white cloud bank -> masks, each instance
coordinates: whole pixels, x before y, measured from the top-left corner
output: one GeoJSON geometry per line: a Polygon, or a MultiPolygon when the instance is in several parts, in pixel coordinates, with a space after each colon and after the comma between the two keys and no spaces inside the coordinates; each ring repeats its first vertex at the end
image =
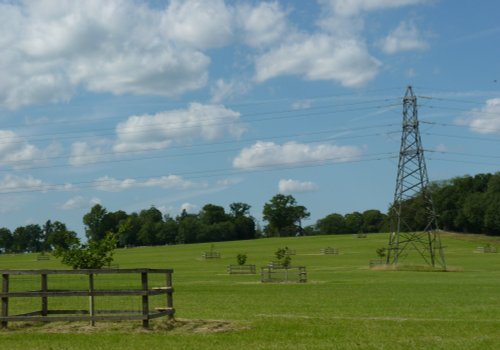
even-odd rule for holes
{"type": "Polygon", "coordinates": [[[44,149],[41,149],[29,143],[26,138],[10,130],[0,130],[0,165],[10,166],[17,169],[30,166],[34,164],[43,162],[45,158],[57,156],[61,152],[60,147],[55,144],[51,145],[44,149]]]}
{"type": "Polygon", "coordinates": [[[339,16],[349,17],[358,15],[363,12],[366,12],[391,8],[396,8],[425,2],[429,0],[319,0],[320,3],[324,5],[329,6],[332,12],[339,16]]]}
{"type": "Polygon", "coordinates": [[[253,146],[243,149],[237,157],[233,161],[233,167],[240,169],[250,169],[258,167],[271,167],[291,165],[300,165],[304,163],[319,162],[343,162],[353,160],[359,157],[362,152],[358,147],[352,146],[339,146],[331,144],[323,144],[313,145],[294,142],[289,142],[281,145],[270,142],[257,141],[253,146]]]}
{"type": "Polygon", "coordinates": [[[191,103],[187,109],[161,112],[153,115],[132,116],[125,122],[118,124],[116,129],[117,139],[113,149],[118,152],[136,151],[166,148],[175,141],[185,141],[197,139],[208,140],[214,140],[226,134],[238,138],[244,130],[243,126],[239,123],[239,113],[219,105],[205,105],[197,103],[191,103]]]}
{"type": "Polygon", "coordinates": [[[0,193],[10,192],[25,191],[42,191],[47,190],[50,186],[42,180],[37,179],[30,175],[28,176],[21,176],[7,174],[0,181],[0,193]]]}
{"type": "Polygon", "coordinates": [[[65,210],[82,209],[86,208],[91,207],[96,204],[100,204],[101,203],[100,199],[96,198],[93,198],[89,200],[82,196],[76,196],[69,199],[59,207],[60,209],[65,210]]]}
{"type": "Polygon", "coordinates": [[[322,34],[316,34],[309,37],[302,38],[282,45],[264,54],[256,60],[256,81],[261,82],[283,75],[299,75],[308,80],[334,80],[347,87],[361,87],[377,75],[381,63],[369,54],[365,44],[358,40],[351,39],[347,40],[340,40],[334,36],[322,34]]]}
{"type": "Polygon", "coordinates": [[[388,54],[394,54],[399,52],[410,51],[426,50],[429,46],[422,36],[414,23],[408,22],[401,22],[397,28],[393,31],[386,37],[379,42],[379,45],[384,52],[388,54]]]}
{"type": "MultiPolygon", "coordinates": [[[[429,0],[319,0],[321,9],[316,28],[308,31],[291,23],[289,15],[294,9],[284,1],[246,2],[226,2],[222,0],[173,0],[162,3],[164,7],[152,7],[146,1],[124,0],[92,0],[80,1],[39,0],[35,1],[0,1],[0,52],[0,106],[15,108],[34,104],[67,101],[81,88],[98,93],[176,96],[206,87],[211,59],[209,50],[243,42],[251,51],[244,56],[252,59],[255,66],[254,81],[260,83],[283,75],[296,75],[309,80],[329,80],[348,87],[362,86],[374,78],[380,69],[381,62],[371,55],[361,34],[364,12],[414,5],[429,0]]],[[[401,27],[385,39],[387,50],[403,50],[401,34],[413,34],[410,27],[401,27]]],[[[231,90],[244,89],[233,82],[218,86],[213,101],[218,101],[231,90]]],[[[421,40],[407,41],[414,45],[423,45],[421,40]]]]}
{"type": "Polygon", "coordinates": [[[459,124],[468,125],[472,131],[477,133],[484,134],[500,134],[500,98],[494,98],[486,101],[486,104],[481,109],[475,110],[470,113],[471,117],[463,120],[459,120],[459,124]]]}
{"type": "Polygon", "coordinates": [[[314,191],[318,189],[318,187],[315,183],[308,181],[304,181],[304,182],[296,180],[290,179],[281,179],[278,184],[279,192],[282,193],[288,193],[305,192],[314,191]]]}
{"type": "Polygon", "coordinates": [[[186,180],[179,176],[173,175],[165,176],[157,178],[152,178],[141,181],[136,179],[127,179],[119,180],[108,176],[104,176],[98,179],[94,183],[94,187],[100,191],[113,192],[118,192],[134,188],[156,187],[164,189],[186,189],[194,186],[193,182],[186,180]]]}
{"type": "Polygon", "coordinates": [[[222,0],[202,1],[198,0],[180,1],[171,1],[165,9],[154,9],[141,2],[129,0],[97,0],[75,1],[40,0],[15,3],[0,2],[0,29],[2,33],[0,40],[0,74],[3,78],[0,82],[0,105],[12,108],[39,103],[68,101],[78,87],[82,86],[93,92],[107,92],[115,94],[145,94],[173,96],[204,87],[207,81],[210,58],[200,50],[225,45],[231,39],[232,28],[231,18],[227,8],[222,0]]]}

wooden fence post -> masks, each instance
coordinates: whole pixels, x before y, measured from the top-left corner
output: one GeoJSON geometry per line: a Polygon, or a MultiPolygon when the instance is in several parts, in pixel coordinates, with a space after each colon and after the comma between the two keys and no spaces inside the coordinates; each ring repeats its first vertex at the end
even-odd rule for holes
{"type": "Polygon", "coordinates": [[[142,314],[144,318],[142,323],[144,328],[148,328],[149,326],[149,308],[148,287],[148,273],[146,272],[141,272],[141,278],[142,290],[144,294],[142,296],[142,314]]]}
{"type": "MultiPolygon", "coordinates": [[[[47,316],[48,314],[48,300],[47,296],[42,294],[41,301],[41,315],[43,316],[47,316]]],[[[42,293],[46,293],[48,288],[47,274],[43,273],[42,275],[41,273],[41,291],[42,293]]]]}
{"type": "Polygon", "coordinates": [[[93,318],[95,314],[95,310],[94,297],[93,293],[94,291],[94,274],[89,272],[89,313],[91,320],[90,319],[90,324],[91,326],[95,326],[95,321],[93,318]]]}
{"type": "MultiPolygon", "coordinates": [[[[166,296],[167,296],[167,308],[171,309],[172,311],[173,307],[173,297],[172,292],[173,294],[172,287],[172,274],[171,272],[167,272],[166,277],[166,286],[168,289],[166,296]]],[[[168,316],[170,320],[171,319],[173,318],[173,314],[171,314],[168,316]]]]}
{"type": "MultiPolygon", "coordinates": [[[[4,296],[6,297],[2,297],[1,304],[1,316],[3,317],[7,317],[8,315],[8,308],[9,300],[8,296],[4,296]]],[[[2,274],[2,293],[8,293],[9,291],[9,274],[2,274]]],[[[5,329],[8,325],[8,321],[2,321],[1,323],[1,327],[5,329]]]]}

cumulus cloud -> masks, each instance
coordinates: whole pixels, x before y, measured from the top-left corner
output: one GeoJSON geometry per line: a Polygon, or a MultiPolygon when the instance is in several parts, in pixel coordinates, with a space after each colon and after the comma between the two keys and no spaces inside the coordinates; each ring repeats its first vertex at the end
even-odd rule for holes
{"type": "Polygon", "coordinates": [[[126,179],[119,180],[108,176],[104,176],[97,179],[94,183],[94,187],[100,191],[113,192],[118,192],[134,188],[156,187],[164,189],[186,189],[194,186],[193,182],[186,180],[179,176],[173,175],[165,176],[157,178],[152,178],[144,180],[126,179]]]}
{"type": "Polygon", "coordinates": [[[50,185],[41,180],[37,179],[30,175],[28,176],[20,176],[8,174],[3,177],[0,181],[0,193],[10,192],[14,192],[35,191],[44,191],[50,188],[50,185]]]}
{"type": "Polygon", "coordinates": [[[44,149],[40,149],[28,142],[26,138],[10,130],[0,130],[0,165],[7,165],[17,169],[29,166],[35,163],[41,163],[48,157],[52,157],[57,155],[61,152],[60,147],[55,144],[51,145],[44,149]]]}
{"type": "Polygon", "coordinates": [[[119,124],[116,129],[117,136],[117,140],[114,146],[114,151],[138,151],[152,149],[159,149],[167,147],[173,142],[197,139],[210,140],[214,140],[228,134],[234,137],[239,137],[244,130],[239,121],[239,113],[219,105],[205,105],[197,103],[191,103],[188,109],[161,112],[153,115],[132,116],[125,122],[119,124]]]}
{"type": "Polygon", "coordinates": [[[102,160],[103,150],[100,146],[94,146],[85,141],[79,141],[72,144],[71,150],[71,154],[69,159],[69,163],[74,166],[82,166],[89,163],[94,162],[97,160],[102,160]]]}
{"type": "Polygon", "coordinates": [[[195,212],[198,207],[199,206],[186,202],[181,205],[179,212],[181,212],[185,210],[188,213],[195,213],[195,212]]]}
{"type": "Polygon", "coordinates": [[[474,110],[470,112],[471,117],[466,119],[459,120],[458,122],[464,125],[468,125],[473,132],[484,134],[496,134],[500,133],[500,98],[494,98],[486,101],[486,104],[482,108],[474,110]]]}
{"type": "Polygon", "coordinates": [[[275,1],[273,2],[262,2],[253,7],[248,4],[241,5],[238,9],[238,18],[243,31],[244,40],[247,45],[256,48],[261,48],[269,46],[279,41],[289,30],[287,22],[286,13],[279,3],[275,1]]]}
{"type": "Polygon", "coordinates": [[[365,84],[376,76],[381,65],[379,61],[370,55],[366,47],[362,42],[355,40],[339,40],[332,36],[321,34],[316,34],[302,40],[285,44],[276,49],[272,50],[258,58],[256,62],[256,79],[259,83],[281,75],[299,75],[308,80],[332,80],[348,87],[357,87],[365,84]]]}
{"type": "Polygon", "coordinates": [[[308,181],[304,181],[304,182],[296,180],[290,179],[281,179],[279,182],[278,186],[279,188],[279,192],[284,193],[290,193],[314,191],[318,189],[318,187],[315,183],[308,181]]]}
{"type": "Polygon", "coordinates": [[[30,104],[65,101],[70,99],[77,87],[82,86],[93,92],[108,92],[116,94],[147,94],[172,96],[198,89],[206,85],[210,60],[198,47],[220,46],[227,41],[231,29],[230,19],[222,1],[172,1],[165,10],[149,8],[146,4],[131,0],[111,0],[103,2],[99,0],[75,1],[40,0],[15,3],[0,3],[0,27],[2,34],[0,41],[0,74],[3,78],[0,82],[0,105],[15,108],[30,104]]]}
{"type": "Polygon", "coordinates": [[[346,17],[359,15],[360,13],[390,8],[394,8],[422,3],[423,3],[429,0],[319,0],[319,2],[325,6],[329,7],[330,10],[337,15],[346,17]]]}
{"type": "Polygon", "coordinates": [[[223,79],[218,79],[215,83],[211,88],[211,93],[212,97],[211,99],[212,103],[220,103],[224,101],[230,100],[237,96],[246,94],[250,90],[251,86],[248,82],[235,80],[226,81],[223,79]]]}
{"type": "Polygon", "coordinates": [[[224,46],[233,38],[233,20],[230,8],[226,6],[223,0],[173,0],[168,7],[163,16],[162,21],[165,33],[176,42],[183,42],[198,48],[204,49],[224,46]]]}
{"type": "Polygon", "coordinates": [[[358,147],[352,146],[339,146],[331,144],[321,144],[315,145],[290,142],[281,145],[270,142],[257,141],[253,146],[243,149],[233,161],[233,167],[241,169],[249,169],[257,167],[269,167],[287,165],[296,165],[301,163],[316,162],[343,162],[353,160],[360,156],[362,152],[358,147]]]}
{"type": "Polygon", "coordinates": [[[401,22],[395,30],[394,30],[386,37],[379,42],[379,45],[384,52],[388,54],[392,54],[400,52],[407,51],[424,50],[428,48],[428,44],[422,37],[419,31],[413,22],[401,22]]]}
{"type": "Polygon", "coordinates": [[[63,210],[66,210],[79,209],[87,207],[89,203],[88,199],[87,201],[83,196],[76,196],[69,199],[59,207],[63,210]]]}

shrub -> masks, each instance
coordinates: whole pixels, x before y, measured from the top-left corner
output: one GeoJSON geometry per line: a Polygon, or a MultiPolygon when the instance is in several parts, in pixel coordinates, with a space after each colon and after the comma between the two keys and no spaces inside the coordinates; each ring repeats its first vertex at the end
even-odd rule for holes
{"type": "Polygon", "coordinates": [[[86,244],[75,243],[66,249],[58,249],[54,252],[54,256],[62,258],[61,262],[66,265],[70,266],[74,269],[100,269],[105,266],[110,264],[113,260],[113,252],[117,244],[117,240],[112,234],[108,234],[101,240],[91,240],[86,244]]]}
{"type": "Polygon", "coordinates": [[[247,255],[243,253],[239,253],[236,258],[237,260],[238,265],[244,265],[246,263],[247,259],[247,255]]]}

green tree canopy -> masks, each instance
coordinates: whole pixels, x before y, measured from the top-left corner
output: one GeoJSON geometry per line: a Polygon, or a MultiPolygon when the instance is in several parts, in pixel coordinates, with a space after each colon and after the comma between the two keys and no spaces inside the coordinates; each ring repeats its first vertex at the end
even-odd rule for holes
{"type": "Polygon", "coordinates": [[[294,197],[290,195],[276,194],[269,202],[265,203],[263,210],[263,219],[268,222],[268,224],[265,229],[268,236],[291,236],[301,232],[301,220],[310,216],[310,214],[304,206],[298,205],[294,197]]]}

